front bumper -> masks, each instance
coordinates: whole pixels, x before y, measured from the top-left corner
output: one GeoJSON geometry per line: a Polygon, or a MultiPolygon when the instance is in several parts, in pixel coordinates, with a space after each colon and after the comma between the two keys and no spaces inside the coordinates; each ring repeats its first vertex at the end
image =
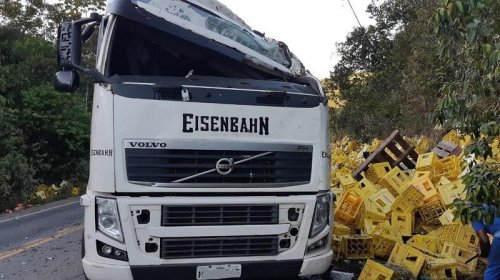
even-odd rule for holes
{"type": "MultiPolygon", "coordinates": [[[[208,265],[206,264],[191,264],[169,265],[140,266],[118,265],[113,265],[91,262],[84,258],[82,261],[84,270],[87,277],[92,280],[111,280],[115,279],[124,280],[142,279],[157,280],[192,280],[196,279],[196,269],[198,265],[208,265]]],[[[242,266],[242,276],[237,279],[246,280],[293,279],[300,275],[304,276],[309,275],[316,275],[324,273],[329,267],[332,259],[332,253],[330,250],[328,253],[302,260],[271,261],[253,262],[239,262],[242,266]]]]}
{"type": "Polygon", "coordinates": [[[132,280],[134,279],[132,275],[131,270],[129,265],[114,265],[94,262],[90,261],[86,258],[82,258],[82,263],[84,271],[86,277],[92,280],[114,280],[112,279],[121,280],[132,280]]]}

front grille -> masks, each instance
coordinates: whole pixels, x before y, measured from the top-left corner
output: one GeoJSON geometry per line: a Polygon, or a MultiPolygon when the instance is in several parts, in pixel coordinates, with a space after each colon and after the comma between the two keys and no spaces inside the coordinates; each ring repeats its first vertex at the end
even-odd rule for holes
{"type": "MultiPolygon", "coordinates": [[[[221,158],[230,158],[236,162],[267,152],[265,151],[239,151],[205,150],[165,149],[136,149],[129,148],[125,149],[126,157],[126,164],[128,180],[139,182],[172,183],[190,176],[213,169],[221,158]]],[[[215,171],[207,174],[182,181],[183,183],[306,183],[310,181],[312,162],[312,152],[273,152],[273,153],[239,164],[234,165],[234,169],[229,175],[222,175],[215,171]]]]}
{"type": "Polygon", "coordinates": [[[256,256],[268,256],[277,255],[278,251],[278,236],[244,236],[242,237],[224,237],[198,238],[161,238],[161,259],[192,258],[221,257],[256,256]]]}
{"type": "Polygon", "coordinates": [[[186,226],[209,225],[238,225],[261,224],[277,224],[279,217],[279,206],[251,205],[249,206],[241,205],[239,206],[196,206],[192,207],[186,206],[162,206],[162,226],[186,226]]]}

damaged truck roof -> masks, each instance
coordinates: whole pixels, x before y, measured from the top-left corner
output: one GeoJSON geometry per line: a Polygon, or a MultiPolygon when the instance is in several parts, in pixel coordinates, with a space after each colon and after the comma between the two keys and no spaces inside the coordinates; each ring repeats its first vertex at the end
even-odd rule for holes
{"type": "Polygon", "coordinates": [[[300,60],[292,53],[284,43],[266,37],[259,33],[252,30],[247,24],[224,5],[215,0],[112,0],[109,4],[107,11],[148,25],[183,38],[201,46],[210,48],[229,57],[239,60],[249,65],[273,74],[295,77],[309,76],[300,60]]]}

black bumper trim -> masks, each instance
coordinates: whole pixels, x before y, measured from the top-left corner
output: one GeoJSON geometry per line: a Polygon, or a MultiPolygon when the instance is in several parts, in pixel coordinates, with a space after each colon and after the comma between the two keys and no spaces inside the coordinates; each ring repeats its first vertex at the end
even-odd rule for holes
{"type": "MultiPolygon", "coordinates": [[[[303,262],[302,260],[289,260],[285,261],[247,262],[233,262],[229,261],[221,264],[242,264],[242,273],[241,277],[235,279],[242,280],[258,280],[291,279],[297,279],[303,262]]],[[[173,265],[145,266],[131,266],[131,271],[134,279],[138,280],[142,279],[155,280],[196,280],[196,270],[198,265],[212,265],[215,263],[205,264],[201,263],[199,264],[173,265]]]]}

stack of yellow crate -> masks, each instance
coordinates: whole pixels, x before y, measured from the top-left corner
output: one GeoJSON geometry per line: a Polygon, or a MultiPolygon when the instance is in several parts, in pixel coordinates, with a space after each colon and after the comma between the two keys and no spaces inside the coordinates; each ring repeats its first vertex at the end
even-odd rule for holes
{"type": "MultiPolygon", "coordinates": [[[[472,228],[454,220],[455,211],[452,207],[453,201],[464,197],[464,186],[460,177],[462,171],[460,165],[461,157],[453,155],[441,159],[430,151],[430,140],[423,137],[419,139],[411,139],[407,141],[415,143],[420,154],[416,163],[416,168],[411,170],[403,170],[397,166],[393,168],[386,162],[370,164],[359,182],[351,176],[352,171],[363,161],[362,152],[375,150],[381,141],[376,139],[369,145],[361,145],[346,138],[334,144],[332,148],[332,190],[337,196],[334,231],[332,246],[335,252],[336,259],[366,259],[375,256],[380,259],[385,259],[387,263],[405,267],[414,276],[424,275],[431,279],[456,279],[456,269],[465,272],[472,272],[476,269],[477,259],[466,264],[465,262],[474,256],[478,245],[478,240],[472,228]],[[347,161],[339,164],[338,160],[347,161]]],[[[390,269],[368,260],[362,274],[365,279],[391,279],[394,274],[390,269]]],[[[462,146],[471,140],[451,131],[444,139],[462,146]]],[[[497,161],[500,157],[499,147],[493,147],[493,159],[497,161]]]]}

